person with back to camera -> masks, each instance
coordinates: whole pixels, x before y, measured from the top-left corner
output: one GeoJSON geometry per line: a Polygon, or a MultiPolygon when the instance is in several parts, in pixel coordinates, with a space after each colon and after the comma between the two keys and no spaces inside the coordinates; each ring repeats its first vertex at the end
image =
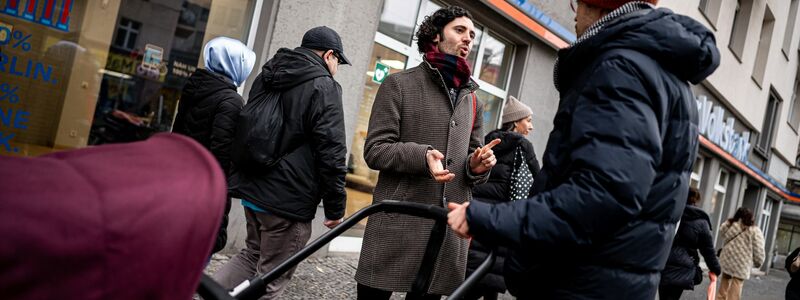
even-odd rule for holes
{"type": "Polygon", "coordinates": [[[701,284],[702,279],[702,271],[699,264],[698,250],[703,257],[709,269],[709,277],[720,275],[720,265],[714,250],[710,219],[707,213],[696,206],[700,201],[700,194],[696,188],[690,187],[687,204],[683,212],[680,224],[672,245],[669,257],[665,268],[662,272],[659,287],[659,300],[679,299],[684,290],[693,290],[695,285],[701,284]]]}
{"type": "Polygon", "coordinates": [[[752,267],[760,267],[765,260],[764,238],[760,228],[754,225],[754,219],[752,211],[745,207],[740,207],[732,218],[723,223],[720,229],[719,240],[724,241],[719,258],[722,271],[722,276],[717,296],[719,300],[731,299],[736,300],[740,299],[744,280],[749,279],[752,267]]]}

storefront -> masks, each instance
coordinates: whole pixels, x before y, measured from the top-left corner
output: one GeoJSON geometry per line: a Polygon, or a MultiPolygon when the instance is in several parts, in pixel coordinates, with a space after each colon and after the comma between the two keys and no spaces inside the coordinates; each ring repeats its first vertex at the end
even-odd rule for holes
{"type": "MultiPolygon", "coordinates": [[[[767,161],[757,154],[751,141],[756,141],[753,131],[727,108],[711,91],[702,85],[693,86],[698,109],[701,148],[691,176],[691,186],[698,188],[702,197],[700,205],[711,217],[714,241],[717,248],[722,246],[718,229],[727,219],[733,217],[738,207],[746,207],[753,211],[756,223],[764,234],[767,256],[766,261],[770,262],[776,252],[769,249],[777,249],[776,240],[786,239],[790,234],[779,232],[790,226],[779,225],[783,202],[789,200],[797,201],[797,197],[764,171],[767,161]]],[[[767,262],[761,269],[765,271],[772,267],[767,262]]]]}
{"type": "Polygon", "coordinates": [[[169,131],[183,85],[194,70],[201,65],[202,45],[212,38],[223,35],[239,39],[247,44],[256,0],[187,0],[135,1],[9,0],[0,8],[0,112],[2,116],[2,155],[32,156],[63,149],[70,149],[105,143],[141,140],[156,132],[169,131]]]}
{"type": "MultiPolygon", "coordinates": [[[[181,90],[192,72],[202,67],[202,46],[213,37],[226,36],[241,40],[257,53],[256,68],[240,90],[245,99],[256,73],[280,47],[297,47],[305,30],[324,24],[339,31],[352,65],[342,67],[336,77],[343,89],[343,104],[348,147],[348,215],[370,203],[378,172],[367,168],[363,158],[363,146],[375,93],[387,75],[416,66],[422,61],[413,38],[416,27],[425,16],[446,5],[460,5],[472,13],[478,33],[469,59],[473,72],[472,76],[480,86],[477,96],[482,106],[485,132],[499,126],[503,101],[511,94],[533,108],[533,132],[529,137],[541,157],[557,106],[558,94],[553,85],[552,72],[557,50],[576,38],[569,30],[573,18],[567,2],[554,11],[567,11],[550,15],[537,8],[532,1],[492,0],[471,1],[463,0],[355,0],[346,2],[311,0],[7,0],[0,3],[0,155],[31,156],[101,144],[142,140],[155,133],[169,131],[180,100],[181,90]]],[[[239,207],[233,207],[230,226],[238,231],[229,234],[236,244],[244,240],[244,226],[239,207]]]]}

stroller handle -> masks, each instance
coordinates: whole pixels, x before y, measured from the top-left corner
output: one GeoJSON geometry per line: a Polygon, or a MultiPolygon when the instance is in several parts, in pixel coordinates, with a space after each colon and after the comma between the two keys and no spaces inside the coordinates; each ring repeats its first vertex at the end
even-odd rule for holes
{"type": "MultiPolygon", "coordinates": [[[[445,208],[431,205],[390,200],[384,201],[368,206],[360,210],[329,231],[310,243],[269,272],[258,277],[244,282],[235,288],[229,295],[234,299],[243,300],[256,299],[263,295],[267,283],[271,282],[330,242],[335,238],[368,216],[379,212],[390,213],[400,213],[434,220],[438,222],[446,222],[448,212],[445,208]]],[[[460,299],[467,292],[469,288],[480,280],[490,269],[495,260],[494,251],[487,258],[448,299],[460,299]]],[[[208,282],[201,281],[201,286],[198,291],[218,290],[219,285],[213,285],[208,282]]],[[[222,299],[215,297],[209,297],[208,299],[222,299]]]]}

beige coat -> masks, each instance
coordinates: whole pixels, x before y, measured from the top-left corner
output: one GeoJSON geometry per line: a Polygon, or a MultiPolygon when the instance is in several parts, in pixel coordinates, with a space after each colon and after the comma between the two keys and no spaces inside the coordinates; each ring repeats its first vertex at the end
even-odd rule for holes
{"type": "MultiPolygon", "coordinates": [[[[479,102],[473,129],[473,108],[471,92],[478,88],[473,81],[459,93],[455,107],[451,104],[442,76],[425,61],[419,66],[389,76],[380,86],[373,106],[365,145],[364,156],[369,167],[381,171],[373,196],[373,204],[387,199],[444,206],[444,201],[462,203],[471,199],[471,186],[486,180],[489,172],[480,176],[470,176],[467,172],[469,155],[482,144],[482,109],[479,102]],[[445,184],[435,182],[430,176],[426,161],[427,149],[436,149],[445,155],[445,168],[455,174],[454,180],[445,184]]],[[[419,268],[433,224],[432,220],[398,214],[380,214],[369,216],[365,232],[356,278],[357,282],[378,289],[401,292],[409,291],[419,268]]],[[[448,228],[435,267],[429,292],[435,294],[449,294],[464,280],[468,248],[467,241],[459,238],[448,228]]]]}
{"type": "Polygon", "coordinates": [[[764,238],[760,229],[756,225],[745,227],[739,222],[734,223],[724,222],[720,229],[720,243],[725,243],[719,260],[723,274],[727,274],[740,279],[749,279],[750,275],[750,271],[752,267],[759,268],[765,259],[764,238]],[[741,235],[735,236],[741,232],[741,235]]]}

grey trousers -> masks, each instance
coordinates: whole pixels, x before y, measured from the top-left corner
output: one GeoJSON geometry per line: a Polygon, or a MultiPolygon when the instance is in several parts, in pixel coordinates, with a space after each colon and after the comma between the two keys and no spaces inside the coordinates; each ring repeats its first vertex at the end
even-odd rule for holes
{"type": "MultiPolygon", "coordinates": [[[[310,237],[311,231],[311,223],[291,221],[269,213],[259,213],[245,207],[245,212],[247,231],[246,247],[211,277],[226,289],[231,289],[244,281],[266,273],[273,269],[279,264],[305,246],[310,237]]],[[[261,300],[278,298],[291,278],[295,268],[293,268],[266,286],[266,293],[261,300]]]]}

